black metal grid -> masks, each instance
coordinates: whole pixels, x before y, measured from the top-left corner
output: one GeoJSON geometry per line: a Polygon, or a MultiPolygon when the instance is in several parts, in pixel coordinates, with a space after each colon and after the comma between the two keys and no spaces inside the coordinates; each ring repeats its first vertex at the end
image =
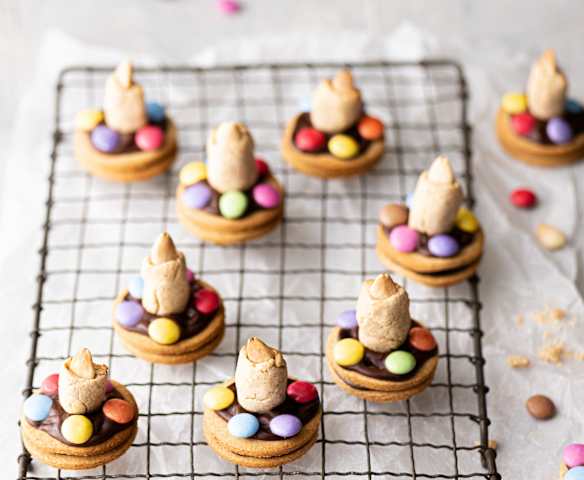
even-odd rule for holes
{"type": "Polygon", "coordinates": [[[339,65],[327,64],[232,66],[207,69],[184,66],[137,69],[148,98],[163,102],[178,126],[181,152],[172,172],[148,183],[128,185],[109,184],[85,174],[72,157],[73,117],[80,108],[100,106],[104,81],[111,68],[74,67],[61,72],[56,89],[54,134],[31,345],[24,397],[80,345],[91,348],[96,358],[109,364],[113,377],[129,385],[140,405],[140,432],[132,449],[122,458],[105,467],[85,472],[56,471],[32,461],[25,451],[19,458],[21,479],[83,478],[104,479],[227,477],[374,478],[498,478],[494,451],[488,447],[488,424],[482,355],[478,279],[447,289],[432,290],[398,278],[409,290],[414,316],[431,327],[441,346],[441,361],[434,384],[418,397],[393,405],[376,405],[343,395],[330,379],[323,356],[325,339],[337,313],[354,306],[361,280],[384,270],[373,252],[377,210],[389,200],[404,200],[422,169],[440,152],[448,155],[465,184],[468,204],[473,204],[470,135],[466,112],[467,90],[462,68],[448,60],[417,63],[375,63],[351,65],[370,112],[386,122],[387,147],[384,159],[371,173],[357,179],[326,181],[307,178],[284,165],[277,145],[287,119],[297,112],[320,78],[332,75],[339,65]],[[324,414],[318,442],[303,459],[280,469],[258,471],[231,466],[214,457],[201,433],[201,396],[207,387],[232,375],[238,349],[245,337],[256,333],[284,351],[293,375],[316,382],[323,400],[324,414]],[[223,293],[227,314],[226,338],[217,351],[197,364],[173,367],[146,364],[123,351],[110,328],[111,301],[129,275],[135,274],[155,235],[167,228],[195,271],[223,293]],[[256,140],[256,152],[267,159],[287,190],[286,218],[281,227],[264,239],[242,246],[225,248],[198,242],[177,225],[173,197],[179,168],[187,162],[203,158],[208,129],[220,121],[235,119],[247,122],[256,140]]]}

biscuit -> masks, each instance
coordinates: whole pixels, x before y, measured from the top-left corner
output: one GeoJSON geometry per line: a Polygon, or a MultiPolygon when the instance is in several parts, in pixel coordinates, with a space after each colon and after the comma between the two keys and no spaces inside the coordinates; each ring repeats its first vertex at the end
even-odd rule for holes
{"type": "Polygon", "coordinates": [[[214,214],[200,209],[187,208],[182,201],[182,193],[186,187],[182,185],[178,186],[176,194],[177,215],[181,224],[198,237],[215,244],[224,245],[230,245],[242,243],[265,235],[277,227],[283,218],[284,206],[284,189],[273,176],[269,175],[265,181],[275,187],[280,193],[282,200],[277,208],[257,210],[239,219],[228,219],[218,214],[214,214]]]}
{"type": "MultiPolygon", "coordinates": [[[[131,445],[137,433],[137,416],[131,425],[99,444],[86,447],[71,446],[61,442],[45,432],[32,426],[25,417],[21,416],[20,422],[22,439],[26,449],[34,459],[53,467],[70,470],[81,470],[94,468],[115,460],[127,451],[131,445]]],[[[131,403],[138,412],[138,409],[134,398],[127,388],[115,381],[111,380],[114,387],[122,396],[125,400],[131,403]]]]}
{"type": "Polygon", "coordinates": [[[513,131],[510,120],[510,116],[500,108],[496,118],[496,134],[504,150],[516,159],[533,166],[546,167],[553,167],[567,165],[584,158],[584,134],[577,135],[570,143],[562,145],[545,145],[534,142],[519,135],[513,131]]]}
{"type": "Polygon", "coordinates": [[[340,159],[328,153],[322,153],[314,154],[301,152],[295,145],[293,137],[296,129],[296,126],[301,115],[296,115],[288,124],[285,130],[281,145],[282,154],[285,160],[293,167],[303,173],[327,179],[332,178],[353,176],[363,174],[374,166],[382,156],[384,151],[384,138],[376,140],[370,142],[366,150],[359,155],[353,158],[345,160],[340,159]]]}
{"type": "Polygon", "coordinates": [[[471,243],[463,248],[458,254],[452,257],[444,258],[433,257],[414,252],[410,253],[399,252],[392,246],[383,227],[378,224],[377,233],[376,252],[381,262],[390,269],[415,281],[431,287],[445,287],[459,283],[471,277],[476,273],[484,247],[484,235],[481,229],[475,234],[471,243]]]}
{"type": "Polygon", "coordinates": [[[171,120],[167,119],[164,144],[159,149],[152,151],[137,151],[115,154],[102,153],[95,148],[91,142],[90,133],[82,130],[76,130],[74,136],[74,154],[78,161],[92,174],[107,180],[121,182],[144,181],[161,174],[168,170],[175,160],[177,149],[177,134],[176,127],[171,120]]]}
{"type": "Polygon", "coordinates": [[[438,354],[425,361],[421,368],[417,371],[413,377],[400,381],[386,380],[369,377],[358,372],[347,369],[337,364],[334,360],[334,347],[338,340],[341,327],[335,327],[329,335],[326,348],[326,357],[328,366],[334,381],[339,387],[348,393],[357,397],[374,402],[394,402],[407,399],[421,392],[431,384],[438,364],[438,354]]]}
{"type": "MultiPolygon", "coordinates": [[[[191,363],[211,353],[220,343],[223,337],[225,328],[225,312],[222,300],[215,315],[208,325],[200,332],[193,336],[179,341],[170,345],[163,345],[156,342],[147,335],[126,329],[119,324],[115,318],[116,306],[125,299],[128,294],[127,290],[122,290],[114,302],[112,320],[113,328],[119,336],[125,348],[136,356],[153,363],[172,364],[191,363]]],[[[202,281],[197,281],[203,288],[215,291],[210,285],[202,281]]]]}
{"type": "Polygon", "coordinates": [[[560,477],[559,475],[560,480],[562,480],[569,469],[566,464],[562,462],[561,466],[560,467],[560,477]]]}

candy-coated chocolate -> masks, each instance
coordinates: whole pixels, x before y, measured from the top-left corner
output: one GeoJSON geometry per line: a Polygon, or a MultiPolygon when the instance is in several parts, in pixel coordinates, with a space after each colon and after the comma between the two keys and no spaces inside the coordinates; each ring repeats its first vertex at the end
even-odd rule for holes
{"type": "Polygon", "coordinates": [[[457,240],[453,237],[447,234],[440,234],[433,236],[429,239],[427,244],[429,252],[434,256],[439,257],[451,257],[457,254],[460,250],[460,246],[457,240]]]}
{"type": "Polygon", "coordinates": [[[584,466],[584,444],[576,443],[567,445],[564,449],[563,454],[563,461],[567,467],[572,468],[578,466],[584,466]]]}
{"type": "Polygon", "coordinates": [[[359,146],[355,139],[347,135],[342,134],[338,134],[331,137],[328,143],[328,148],[331,154],[336,157],[342,159],[349,159],[355,156],[359,153],[359,146]]]}
{"type": "Polygon", "coordinates": [[[144,314],[144,310],[141,304],[137,302],[132,300],[123,301],[117,305],[116,310],[116,319],[122,326],[127,327],[132,327],[139,323],[142,318],[144,314]]]}
{"type": "Polygon", "coordinates": [[[368,116],[364,116],[358,123],[357,128],[359,135],[363,138],[371,141],[380,139],[383,136],[384,126],[382,122],[376,118],[368,116]]]}
{"type": "Polygon", "coordinates": [[[59,374],[55,373],[48,376],[42,382],[40,390],[42,394],[49,395],[56,395],[58,391],[59,374]]]}
{"type": "Polygon", "coordinates": [[[318,394],[316,387],[312,383],[304,381],[296,381],[289,384],[287,388],[287,395],[292,398],[295,402],[303,404],[311,402],[317,398],[318,394]]]}
{"type": "Polygon", "coordinates": [[[113,390],[114,389],[113,384],[109,378],[106,382],[105,391],[107,393],[111,393],[113,390]]]}
{"type": "Polygon", "coordinates": [[[93,424],[85,415],[71,415],[64,420],[61,426],[61,433],[66,440],[71,443],[80,445],[86,443],[91,437],[93,433],[93,424]]]}
{"type": "Polygon", "coordinates": [[[203,314],[208,315],[216,312],[219,307],[220,302],[219,297],[215,291],[208,289],[200,289],[195,293],[194,298],[194,305],[197,311],[203,314]]]}
{"type": "Polygon", "coordinates": [[[115,151],[119,148],[121,142],[121,138],[120,134],[104,125],[99,125],[93,129],[91,133],[91,141],[94,147],[98,150],[105,153],[111,153],[115,151]]]}
{"type": "Polygon", "coordinates": [[[212,196],[212,190],[205,182],[199,182],[185,188],[182,194],[182,201],[188,208],[199,209],[203,209],[211,202],[212,196]]]}
{"type": "Polygon", "coordinates": [[[437,344],[435,339],[431,332],[427,329],[422,327],[414,327],[409,331],[408,336],[408,340],[410,345],[417,350],[427,352],[434,350],[436,348],[437,344]]]}
{"type": "Polygon", "coordinates": [[[554,403],[548,396],[537,394],[532,396],[528,399],[526,403],[526,407],[530,415],[535,418],[539,420],[546,420],[550,419],[555,416],[556,412],[556,408],[554,403]]]}
{"type": "Polygon", "coordinates": [[[520,135],[525,136],[531,133],[534,128],[536,124],[536,119],[528,112],[524,112],[519,114],[511,116],[511,123],[513,128],[516,133],[520,135]]]}
{"type": "Polygon", "coordinates": [[[513,92],[505,94],[502,99],[502,109],[507,113],[511,115],[516,115],[525,112],[527,109],[527,98],[525,94],[513,92]]]}
{"type": "Polygon", "coordinates": [[[23,405],[23,413],[29,420],[38,422],[42,421],[48,417],[53,402],[51,398],[46,395],[40,394],[33,394],[26,399],[23,405]]]}
{"type": "Polygon", "coordinates": [[[228,420],[228,431],[232,436],[240,438],[249,438],[256,434],[260,427],[259,420],[253,415],[249,413],[239,413],[228,420]]]}
{"type": "Polygon", "coordinates": [[[567,241],[566,236],[561,230],[554,226],[547,224],[539,224],[535,230],[535,234],[536,238],[542,247],[550,251],[558,250],[564,247],[567,241]]]}
{"type": "Polygon", "coordinates": [[[173,319],[163,317],[153,320],[148,327],[148,334],[151,339],[157,343],[164,345],[170,345],[175,343],[179,340],[181,332],[178,324],[173,319]]]}
{"type": "Polygon", "coordinates": [[[186,277],[188,282],[191,283],[194,281],[195,276],[192,270],[188,268],[187,267],[186,273],[186,277]]]}
{"type": "Polygon", "coordinates": [[[577,101],[573,99],[567,99],[565,103],[565,109],[568,113],[575,114],[579,114],[584,112],[584,107],[577,101]]]}
{"type": "Polygon", "coordinates": [[[142,298],[143,290],[144,286],[144,282],[141,276],[137,275],[130,278],[128,282],[128,290],[131,296],[135,298],[142,298]]]}
{"type": "Polygon", "coordinates": [[[165,113],[165,108],[158,102],[151,101],[146,103],[146,107],[148,119],[150,123],[158,124],[162,123],[165,119],[166,114],[165,113]]]}
{"type": "Polygon", "coordinates": [[[400,350],[395,351],[390,353],[386,358],[384,363],[387,370],[391,373],[398,375],[404,375],[409,373],[415,368],[416,364],[416,360],[413,354],[409,352],[400,350]]]}
{"type": "Polygon", "coordinates": [[[271,419],[269,424],[270,430],[273,434],[283,438],[289,438],[294,436],[298,434],[302,428],[302,423],[300,419],[294,415],[288,414],[281,414],[271,419]]]}
{"type": "Polygon", "coordinates": [[[531,208],[535,206],[537,202],[537,197],[535,193],[531,190],[524,188],[519,188],[512,191],[510,195],[510,200],[513,205],[520,208],[531,208]]]}
{"type": "Polygon", "coordinates": [[[104,120],[104,115],[102,111],[93,109],[88,109],[80,111],[76,116],[75,123],[76,128],[88,132],[92,130],[104,120]]]}
{"type": "Polygon", "coordinates": [[[462,207],[458,210],[455,222],[456,227],[465,232],[470,233],[475,233],[479,228],[479,223],[477,219],[473,213],[465,207],[462,207]]]}
{"type": "Polygon", "coordinates": [[[354,328],[358,326],[356,315],[356,310],[352,309],[348,310],[342,312],[336,319],[336,324],[340,327],[344,329],[350,329],[354,328]]]}
{"type": "Polygon", "coordinates": [[[146,125],[138,130],[135,135],[135,142],[139,149],[143,151],[153,151],[159,148],[163,145],[164,141],[164,132],[159,126],[153,125],[146,125]]]}
{"type": "Polygon", "coordinates": [[[269,167],[267,163],[262,158],[258,157],[257,156],[255,160],[258,173],[260,178],[264,177],[269,174],[269,167]]]}
{"type": "Polygon", "coordinates": [[[206,164],[202,162],[190,162],[181,168],[179,175],[179,179],[181,184],[186,185],[192,185],[197,183],[207,178],[207,173],[206,164]]]}
{"type": "Polygon", "coordinates": [[[232,405],[235,399],[234,392],[230,389],[223,386],[214,386],[205,392],[203,399],[204,406],[212,410],[222,410],[232,405]]]}
{"type": "Polygon", "coordinates": [[[584,466],[579,466],[572,468],[566,472],[565,476],[564,476],[563,480],[584,480],[584,466]]]}
{"type": "Polygon", "coordinates": [[[221,12],[227,15],[232,15],[237,13],[242,8],[239,2],[235,0],[217,0],[217,6],[221,12]]]}
{"type": "Polygon", "coordinates": [[[102,408],[103,414],[109,419],[119,424],[126,424],[132,421],[135,416],[135,408],[131,403],[123,399],[114,398],[106,401],[102,408]]]}
{"type": "Polygon", "coordinates": [[[560,117],[554,117],[549,120],[546,126],[546,131],[547,135],[551,141],[555,144],[565,144],[570,142],[573,138],[573,132],[572,128],[569,123],[560,117]]]}
{"type": "Polygon", "coordinates": [[[236,219],[244,215],[248,205],[248,197],[243,192],[237,191],[230,191],[221,195],[219,202],[219,210],[222,216],[228,219],[236,219]]]}
{"type": "Polygon", "coordinates": [[[417,249],[419,240],[419,235],[417,231],[405,225],[399,225],[391,230],[389,237],[390,242],[393,247],[400,252],[407,253],[413,252],[417,249]]]}
{"type": "Polygon", "coordinates": [[[387,228],[392,228],[398,225],[402,225],[407,223],[409,214],[408,208],[400,204],[387,204],[380,209],[379,216],[379,220],[382,225],[387,228]]]}
{"type": "Polygon", "coordinates": [[[351,338],[344,338],[337,342],[334,347],[333,354],[335,362],[341,366],[351,366],[357,364],[363,359],[365,351],[364,347],[358,340],[351,338]]]}
{"type": "Polygon", "coordinates": [[[264,183],[254,186],[252,194],[255,202],[260,206],[267,209],[277,207],[280,203],[281,199],[280,196],[280,192],[273,186],[267,183],[264,183]]]}
{"type": "Polygon", "coordinates": [[[326,143],[326,137],[324,133],[310,127],[304,127],[299,129],[295,136],[295,144],[297,148],[303,151],[311,153],[317,152],[322,150],[326,143]]]}
{"type": "Polygon", "coordinates": [[[405,202],[407,207],[410,209],[411,209],[413,201],[414,193],[415,192],[409,192],[406,196],[405,202]]]}

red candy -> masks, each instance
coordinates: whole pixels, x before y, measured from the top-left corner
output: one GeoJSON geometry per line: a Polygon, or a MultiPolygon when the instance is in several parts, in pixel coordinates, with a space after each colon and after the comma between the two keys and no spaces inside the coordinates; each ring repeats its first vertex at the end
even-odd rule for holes
{"type": "Polygon", "coordinates": [[[269,174],[269,168],[267,164],[263,159],[259,157],[255,159],[256,164],[259,175],[259,177],[263,177],[269,174]]]}
{"type": "Polygon", "coordinates": [[[536,124],[535,118],[528,112],[517,114],[512,116],[511,119],[512,126],[516,133],[520,135],[528,135],[532,131],[536,124]]]}
{"type": "Polygon", "coordinates": [[[44,379],[41,385],[41,392],[49,396],[57,394],[58,388],[59,374],[52,374],[44,379]]]}
{"type": "Polygon", "coordinates": [[[148,125],[141,128],[136,132],[135,137],[135,142],[139,149],[143,151],[152,151],[157,149],[161,147],[164,141],[164,133],[160,127],[152,125],[148,125]]]}
{"type": "Polygon", "coordinates": [[[197,311],[201,313],[206,315],[214,313],[218,309],[219,305],[219,297],[214,291],[206,289],[201,289],[196,292],[195,295],[194,305],[197,311]]]}
{"type": "Polygon", "coordinates": [[[436,348],[437,344],[435,339],[431,332],[425,328],[421,327],[414,327],[409,331],[408,338],[410,345],[417,350],[424,352],[428,352],[433,350],[436,348]]]}
{"type": "Polygon", "coordinates": [[[119,424],[126,424],[133,420],[135,416],[135,409],[133,405],[127,401],[122,399],[114,398],[106,401],[102,408],[104,415],[109,419],[119,424]]]}
{"type": "Polygon", "coordinates": [[[373,117],[365,116],[359,122],[357,127],[359,135],[364,139],[373,141],[379,139],[383,135],[384,127],[383,123],[378,119],[373,117]]]}
{"type": "Polygon", "coordinates": [[[510,195],[510,200],[513,205],[519,208],[531,208],[535,206],[537,202],[537,198],[534,192],[528,189],[519,188],[512,191],[510,195]]]}
{"type": "Polygon", "coordinates": [[[303,404],[308,403],[316,399],[318,395],[316,387],[311,383],[303,381],[296,381],[287,386],[287,395],[291,397],[295,402],[303,404]]]}
{"type": "Polygon", "coordinates": [[[326,138],[325,134],[313,128],[307,127],[302,127],[297,133],[295,137],[295,145],[301,150],[307,152],[317,152],[323,149],[326,143],[326,138]]]}

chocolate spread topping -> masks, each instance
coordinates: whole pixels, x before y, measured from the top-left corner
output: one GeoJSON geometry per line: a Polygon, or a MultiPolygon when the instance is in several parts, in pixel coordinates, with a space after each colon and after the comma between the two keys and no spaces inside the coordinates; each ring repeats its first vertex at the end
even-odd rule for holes
{"type": "MultiPolygon", "coordinates": [[[[180,340],[188,339],[198,334],[206,328],[214,317],[216,312],[210,315],[205,315],[197,311],[189,300],[186,308],[182,313],[165,315],[164,318],[170,318],[176,321],[179,325],[181,329],[181,333],[180,340]]],[[[135,326],[131,327],[122,326],[124,329],[148,336],[148,326],[154,320],[161,317],[150,313],[145,310],[142,318],[135,326]]],[[[191,284],[191,299],[197,291],[203,288],[195,279],[191,284]]],[[[141,299],[134,297],[128,293],[123,300],[132,300],[141,303],[141,299]]]]}
{"type": "MultiPolygon", "coordinates": [[[[93,435],[87,442],[81,445],[71,443],[64,438],[61,432],[61,424],[71,415],[63,409],[58,400],[58,394],[52,395],[45,394],[54,400],[51,409],[47,418],[40,422],[31,421],[28,417],[26,421],[33,427],[45,432],[57,440],[67,445],[78,447],[88,447],[102,443],[123,430],[135,424],[136,420],[125,424],[119,424],[107,418],[103,413],[101,408],[93,412],[84,415],[93,423],[93,435]]],[[[124,399],[121,394],[115,389],[107,393],[104,401],[115,398],[124,399]]]]}
{"type": "MultiPolygon", "coordinates": [[[[226,421],[228,421],[234,416],[241,413],[251,413],[257,417],[260,423],[260,427],[257,433],[249,438],[260,440],[282,440],[282,437],[273,434],[270,430],[269,426],[270,420],[279,415],[284,414],[289,414],[294,415],[300,419],[304,426],[319,413],[320,401],[318,394],[315,399],[310,402],[304,404],[298,403],[288,396],[283,403],[266,413],[259,414],[251,412],[247,412],[238,402],[235,384],[228,386],[235,394],[235,399],[233,403],[230,407],[214,412],[226,421]]],[[[293,383],[294,380],[289,379],[288,384],[293,383]]]]}
{"type": "MultiPolygon", "coordinates": [[[[385,357],[394,350],[381,353],[372,351],[366,348],[364,358],[357,364],[352,366],[342,367],[357,372],[366,376],[378,379],[396,381],[400,381],[409,379],[415,376],[415,375],[426,361],[438,354],[438,349],[436,348],[428,352],[424,352],[416,349],[410,345],[407,339],[397,350],[407,351],[413,354],[416,360],[416,366],[410,373],[403,375],[398,375],[390,373],[385,367],[385,357]]],[[[341,329],[339,335],[339,340],[346,338],[353,338],[358,340],[358,327],[351,329],[341,329]]],[[[413,319],[411,328],[418,327],[423,327],[413,319]]]]}

